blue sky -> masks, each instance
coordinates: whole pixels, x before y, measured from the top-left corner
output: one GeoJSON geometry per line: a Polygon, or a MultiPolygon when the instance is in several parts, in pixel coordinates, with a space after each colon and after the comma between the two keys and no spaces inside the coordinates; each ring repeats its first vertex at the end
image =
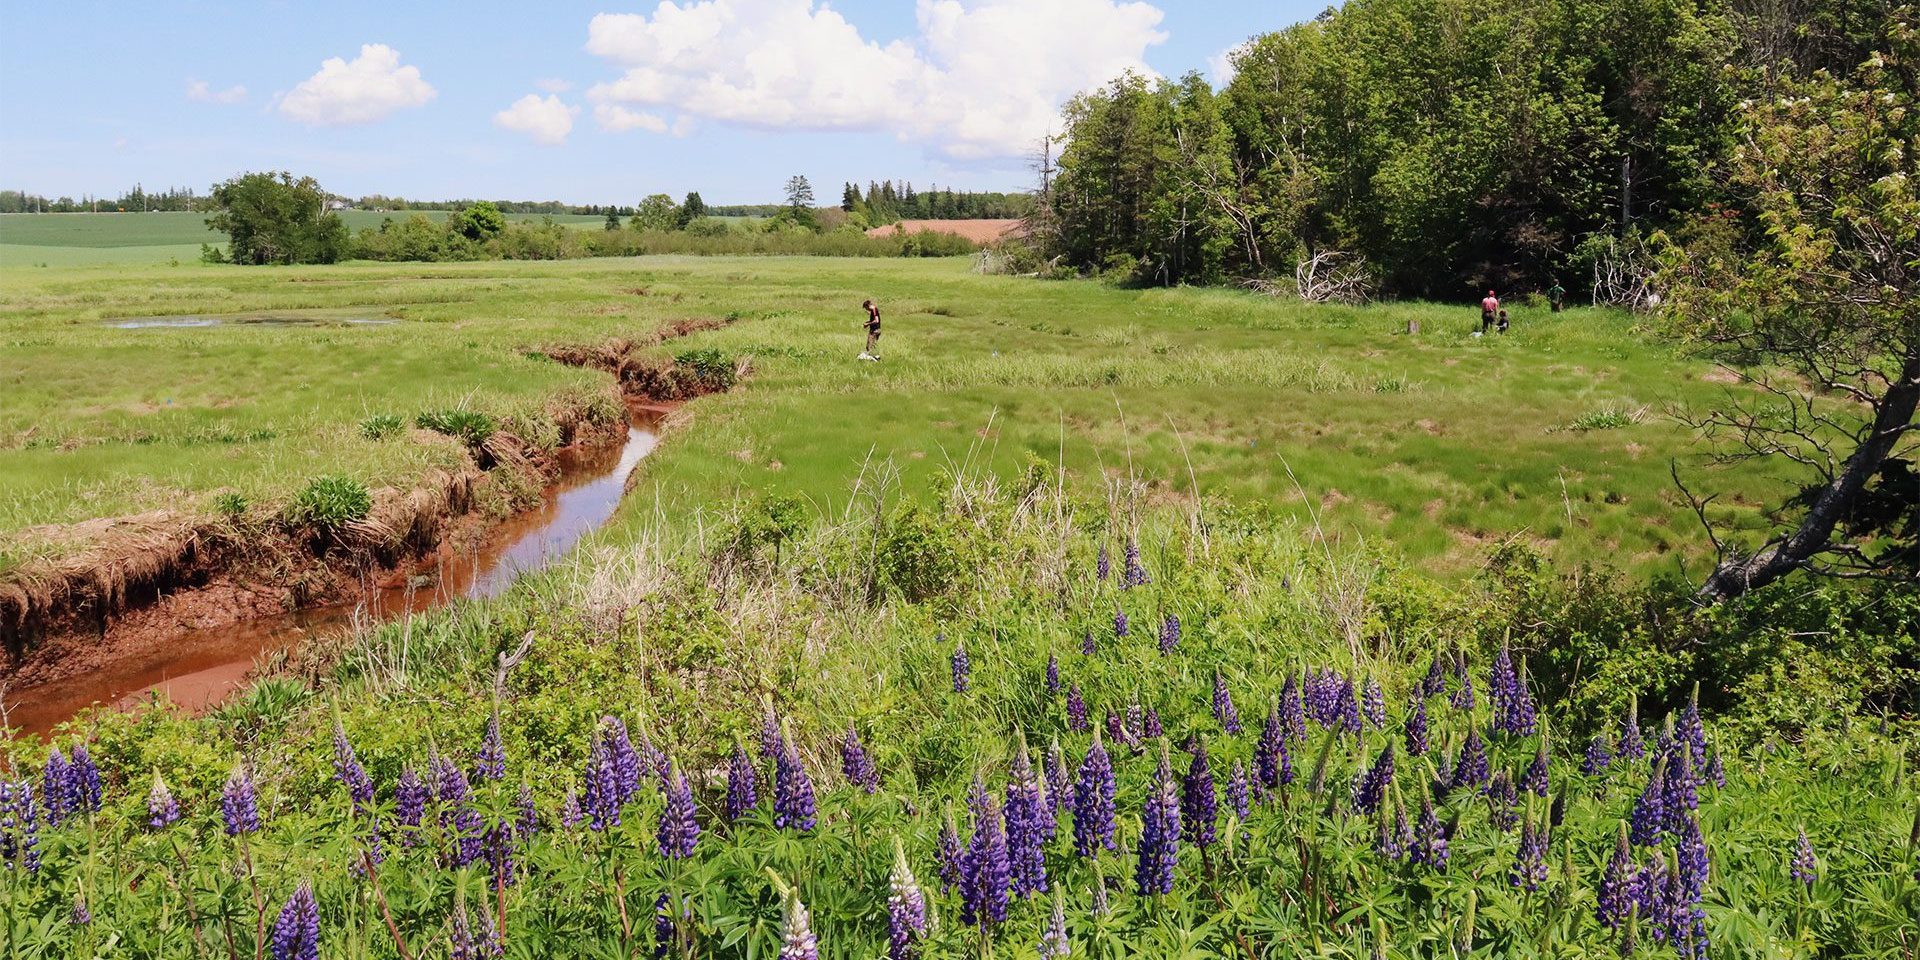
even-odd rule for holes
{"type": "Polygon", "coordinates": [[[699,190],[709,202],[769,202],[789,175],[803,173],[827,196],[843,181],[892,178],[978,189],[1024,188],[1031,178],[1021,157],[1067,95],[1133,65],[1166,75],[1210,69],[1240,40],[1317,14],[1326,4],[1285,0],[694,0],[631,3],[121,3],[0,1],[0,34],[9,37],[0,65],[0,187],[57,195],[116,194],[129,185],[205,187],[244,169],[286,169],[315,176],[336,193],[630,203],[647,193],[699,190]]]}

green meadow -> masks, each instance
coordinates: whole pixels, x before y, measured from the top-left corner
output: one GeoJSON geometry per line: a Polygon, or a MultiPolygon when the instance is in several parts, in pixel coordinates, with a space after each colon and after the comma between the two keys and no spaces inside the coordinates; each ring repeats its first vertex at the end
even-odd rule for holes
{"type": "MultiPolygon", "coordinates": [[[[975,274],[970,259],[649,258],[626,260],[241,268],[223,266],[7,268],[0,279],[0,476],[0,539],[14,544],[2,565],[40,550],[23,529],[168,507],[207,511],[223,491],[270,510],[316,475],[338,473],[393,486],[458,454],[456,447],[405,437],[369,440],[357,428],[365,417],[462,406],[502,416],[536,408],[563,391],[603,389],[604,375],[547,361],[538,348],[634,337],[683,318],[735,318],[728,327],[657,347],[657,354],[709,347],[746,360],[752,372],[735,391],[694,401],[662,452],[648,462],[612,538],[654,513],[685,517],[768,491],[797,497],[832,515],[863,470],[917,496],[944,474],[977,467],[1011,479],[1038,461],[1063,464],[1070,483],[1089,493],[1131,476],[1168,501],[1221,500],[1363,541],[1445,577],[1473,570],[1500,541],[1519,537],[1567,564],[1599,560],[1637,571],[1667,570],[1698,554],[1702,539],[1669,476],[1670,461],[1694,456],[1694,438],[1669,412],[1722,401],[1726,390],[1706,364],[1680,357],[1619,312],[1517,308],[1510,335],[1476,339],[1474,309],[1448,305],[1313,306],[1227,290],[1145,290],[975,274]],[[864,297],[885,310],[880,364],[856,362],[864,297]],[[234,315],[216,326],[116,328],[124,317],[234,315]],[[244,322],[261,311],[294,314],[293,325],[244,322]]],[[[1720,508],[1753,521],[1785,488],[1764,473],[1719,476],[1720,508]]]]}

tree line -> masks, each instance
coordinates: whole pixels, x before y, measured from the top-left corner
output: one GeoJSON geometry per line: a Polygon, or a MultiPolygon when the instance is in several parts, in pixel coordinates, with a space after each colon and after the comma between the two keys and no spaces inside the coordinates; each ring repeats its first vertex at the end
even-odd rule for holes
{"type": "Polygon", "coordinates": [[[1307,23],[1253,38],[1231,57],[1235,76],[1217,90],[1197,74],[1155,81],[1129,74],[1069,102],[1060,157],[1036,231],[1049,258],[1080,272],[1110,272],[1149,284],[1213,283],[1262,278],[1292,279],[1301,266],[1330,251],[1358,265],[1376,293],[1455,298],[1486,288],[1545,289],[1557,280],[1584,293],[1603,261],[1637,250],[1641,238],[1738,198],[1717,172],[1737,147],[1740,104],[1765,95],[1779,78],[1850,74],[1874,49],[1885,49],[1893,8],[1886,0],[1577,0],[1549,5],[1522,0],[1354,0],[1307,23]]]}
{"type": "Polygon", "coordinates": [[[840,209],[847,214],[861,218],[869,226],[882,226],[909,219],[1019,219],[1033,211],[1033,195],[1026,193],[957,191],[936,186],[926,191],[916,191],[910,181],[903,181],[897,189],[892,179],[876,183],[870,181],[863,192],[858,185],[850,181],[843,184],[840,209]]]}

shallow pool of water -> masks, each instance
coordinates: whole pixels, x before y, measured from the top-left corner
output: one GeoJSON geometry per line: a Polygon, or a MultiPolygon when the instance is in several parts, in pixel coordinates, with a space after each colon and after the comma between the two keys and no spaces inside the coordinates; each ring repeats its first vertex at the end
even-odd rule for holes
{"type": "Polygon", "coordinates": [[[223,315],[178,315],[114,318],[102,321],[102,325],[116,329],[187,328],[201,328],[225,325],[276,326],[383,326],[399,323],[392,318],[293,313],[256,313],[223,315]]]}

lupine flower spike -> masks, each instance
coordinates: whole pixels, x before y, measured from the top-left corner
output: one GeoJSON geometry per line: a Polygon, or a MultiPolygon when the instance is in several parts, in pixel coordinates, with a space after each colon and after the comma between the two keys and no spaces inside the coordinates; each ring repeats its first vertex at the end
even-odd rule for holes
{"type": "Polygon", "coordinates": [[[684,859],[693,855],[701,830],[697,822],[695,806],[690,785],[683,775],[670,760],[668,766],[668,782],[664,804],[657,829],[657,840],[661,856],[670,859],[684,859]]]}
{"type": "Polygon", "coordinates": [[[783,829],[791,828],[803,832],[812,830],[816,823],[814,790],[789,732],[783,730],[783,749],[776,764],[774,810],[774,826],[783,829]]]}
{"type": "Polygon", "coordinates": [[[961,892],[962,896],[962,922],[969,925],[997,924],[1005,921],[1010,894],[1011,868],[1001,809],[977,775],[968,800],[973,822],[972,836],[962,860],[961,892]]]}
{"type": "Polygon", "coordinates": [[[1177,614],[1170,612],[1164,615],[1159,637],[1159,649],[1162,655],[1169,655],[1177,648],[1181,635],[1181,624],[1177,614]]]}
{"type": "Polygon", "coordinates": [[[1071,955],[1071,948],[1066,927],[1064,900],[1060,892],[1056,890],[1051,917],[1042,933],[1039,945],[1039,956],[1045,960],[1064,960],[1071,955]]]}
{"type": "Polygon", "coordinates": [[[179,820],[181,815],[179,806],[156,770],[153,780],[153,784],[148,796],[147,803],[149,817],[148,823],[149,829],[160,830],[179,820]]]}
{"type": "Polygon", "coordinates": [[[817,937],[811,927],[810,914],[795,892],[788,890],[782,928],[782,946],[777,960],[819,960],[817,937]]]}
{"type": "Polygon", "coordinates": [[[1204,740],[1194,740],[1188,771],[1182,780],[1181,803],[1181,818],[1183,838],[1189,843],[1204,850],[1215,842],[1218,802],[1214,781],[1204,740]]]}
{"type": "Polygon", "coordinates": [[[1092,743],[1079,769],[1072,805],[1074,844],[1076,852],[1082,857],[1096,857],[1100,849],[1115,850],[1116,784],[1110,760],[1096,728],[1092,743]]]}
{"type": "Polygon", "coordinates": [[[270,945],[272,960],[318,960],[319,921],[317,904],[309,884],[303,880],[284,903],[273,929],[270,945]]]}
{"type": "Polygon", "coordinates": [[[1803,827],[1799,829],[1790,866],[1791,879],[1811,890],[1818,877],[1818,865],[1814,849],[1803,827]]]}
{"type": "Polygon", "coordinates": [[[736,740],[735,749],[729,761],[725,811],[727,821],[732,822],[740,820],[758,806],[758,790],[757,771],[747,754],[743,744],[736,740]]]}
{"type": "Polygon", "coordinates": [[[1069,689],[1066,709],[1069,729],[1075,732],[1085,732],[1090,726],[1087,708],[1078,683],[1074,683],[1069,689]]]}
{"type": "Polygon", "coordinates": [[[944,809],[944,820],[937,839],[937,869],[943,892],[950,892],[961,883],[964,872],[964,855],[951,807],[944,809]]]}
{"type": "Polygon", "coordinates": [[[888,902],[889,943],[888,960],[916,960],[920,955],[920,945],[929,931],[929,917],[926,899],[908,862],[900,839],[896,836],[894,840],[894,864],[889,883],[890,891],[888,902]]]}
{"type": "Polygon", "coordinates": [[[47,824],[51,827],[57,827],[69,813],[76,810],[77,805],[72,797],[70,767],[64,755],[57,745],[50,749],[42,771],[41,800],[47,824]]]}
{"type": "Polygon", "coordinates": [[[954,693],[966,693],[969,687],[970,677],[970,660],[963,642],[956,645],[950,656],[950,662],[952,689],[954,693]]]}
{"type": "Polygon", "coordinates": [[[1425,698],[1416,698],[1411,707],[1408,718],[1404,726],[1403,733],[1407,753],[1411,756],[1425,756],[1429,747],[1429,722],[1425,698]]]}
{"type": "Polygon", "coordinates": [[[853,724],[850,722],[841,745],[842,771],[847,780],[869,796],[876,793],[879,786],[879,775],[853,724]]]}
{"type": "Polygon", "coordinates": [[[255,787],[244,766],[237,764],[223,788],[221,803],[225,831],[229,837],[257,832],[260,828],[255,787]]]}
{"type": "Polygon", "coordinates": [[[1217,669],[1214,674],[1212,703],[1213,715],[1228,735],[1238,735],[1243,731],[1238,712],[1226,683],[1224,675],[1217,669]]]}
{"type": "Polygon", "coordinates": [[[1045,821],[1049,815],[1023,732],[1019,737],[1014,763],[1006,790],[1004,815],[1007,850],[1014,892],[1024,898],[1048,890],[1044,846],[1046,839],[1045,821]]]}
{"type": "Polygon", "coordinates": [[[1142,816],[1143,834],[1137,849],[1136,888],[1140,897],[1172,893],[1180,839],[1180,796],[1172,773],[1167,745],[1163,739],[1160,744],[1160,758],[1159,765],[1144,802],[1142,816]]]}

